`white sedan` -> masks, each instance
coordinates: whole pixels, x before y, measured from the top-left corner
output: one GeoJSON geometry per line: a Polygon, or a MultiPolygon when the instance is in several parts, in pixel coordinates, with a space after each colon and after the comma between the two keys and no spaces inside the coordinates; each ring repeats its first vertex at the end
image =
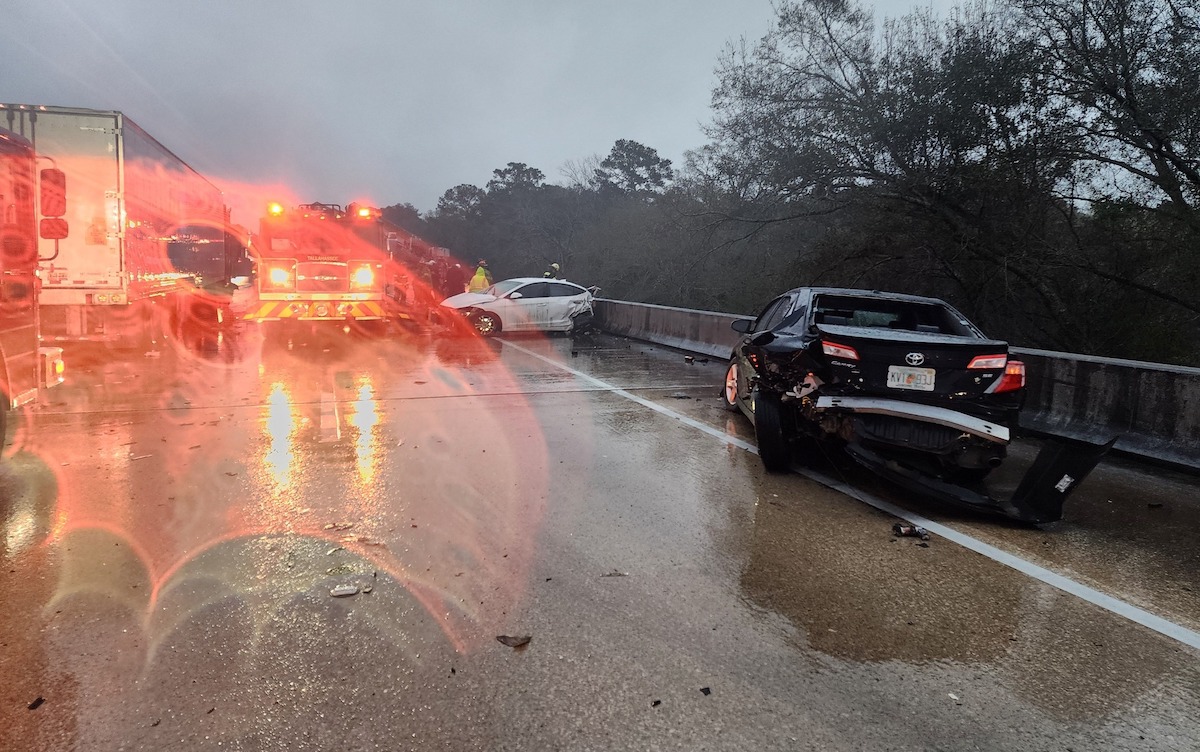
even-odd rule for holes
{"type": "Polygon", "coordinates": [[[490,336],[502,331],[548,331],[569,332],[577,330],[591,323],[594,290],[567,281],[541,278],[515,278],[497,282],[483,292],[457,294],[441,302],[442,307],[456,310],[465,316],[482,335],[490,336]]]}

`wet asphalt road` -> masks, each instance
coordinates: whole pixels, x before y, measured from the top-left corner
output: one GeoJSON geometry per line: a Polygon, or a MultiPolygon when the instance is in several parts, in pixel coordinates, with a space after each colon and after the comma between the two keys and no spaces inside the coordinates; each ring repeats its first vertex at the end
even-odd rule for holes
{"type": "MultiPolygon", "coordinates": [[[[889,534],[894,518],[800,475],[768,475],[736,439],[753,439],[749,423],[719,409],[722,363],[686,363],[679,353],[617,338],[506,338],[492,342],[443,341],[404,335],[383,341],[268,344],[249,327],[195,350],[164,345],[155,355],[69,351],[70,381],[18,436],[19,449],[0,476],[0,750],[659,750],[1194,750],[1200,747],[1200,652],[935,535],[928,545],[889,534]],[[533,637],[523,649],[500,644],[497,635],[533,637]],[[357,595],[335,599],[332,588],[359,587],[357,595]]],[[[820,471],[1192,630],[1200,630],[1200,479],[1119,461],[1104,464],[1068,503],[1065,521],[1038,529],[936,508],[834,464],[820,471]]]]}

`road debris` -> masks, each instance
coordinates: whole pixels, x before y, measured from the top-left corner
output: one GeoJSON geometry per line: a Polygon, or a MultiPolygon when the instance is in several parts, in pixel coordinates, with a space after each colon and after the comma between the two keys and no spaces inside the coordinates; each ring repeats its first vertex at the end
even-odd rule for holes
{"type": "Polygon", "coordinates": [[[328,557],[338,551],[345,550],[342,546],[338,546],[330,549],[325,553],[328,557]]]}
{"type": "Polygon", "coordinates": [[[362,588],[361,592],[364,594],[368,594],[372,592],[373,591],[373,587],[368,585],[363,587],[362,588]]]}
{"type": "Polygon", "coordinates": [[[130,457],[130,461],[135,461],[144,459],[149,458],[153,456],[152,454],[147,454],[145,455],[134,456],[130,457]]]}
{"type": "Polygon", "coordinates": [[[351,535],[347,536],[343,536],[339,541],[343,543],[355,543],[363,545],[381,547],[386,547],[386,543],[372,539],[366,536],[358,536],[351,535]]]}
{"type": "Polygon", "coordinates": [[[684,357],[685,364],[686,363],[690,365],[690,364],[694,364],[695,360],[694,356],[688,355],[684,357]]]}
{"type": "Polygon", "coordinates": [[[601,575],[601,577],[624,577],[628,576],[628,572],[622,572],[615,569],[607,573],[601,575]]]}
{"type": "Polygon", "coordinates": [[[683,393],[674,393],[669,396],[673,399],[686,400],[694,399],[691,396],[683,393]]]}
{"type": "Polygon", "coordinates": [[[39,708],[46,700],[41,696],[39,696],[27,705],[28,710],[35,710],[39,708]]]}
{"type": "Polygon", "coordinates": [[[917,537],[923,540],[929,540],[929,535],[928,531],[921,527],[909,524],[901,523],[895,523],[892,528],[893,533],[898,536],[905,537],[917,537]]]}
{"type": "Polygon", "coordinates": [[[704,695],[707,696],[711,695],[711,691],[710,687],[705,686],[707,687],[704,687],[700,688],[700,692],[704,695]]]}
{"type": "Polygon", "coordinates": [[[652,701],[651,706],[652,707],[657,707],[661,706],[662,702],[662,701],[657,699],[652,701]]]}
{"type": "Polygon", "coordinates": [[[360,592],[360,588],[356,585],[348,585],[340,585],[331,589],[330,594],[333,597],[348,597],[356,595],[360,592]]]}
{"type": "Polygon", "coordinates": [[[1153,509],[1162,508],[1165,504],[1162,502],[1149,502],[1146,507],[1153,509]]]}
{"type": "Polygon", "coordinates": [[[495,638],[502,644],[512,648],[521,648],[529,644],[532,638],[531,636],[518,636],[500,635],[495,638]]]}
{"type": "Polygon", "coordinates": [[[354,523],[346,523],[330,523],[323,526],[324,530],[346,531],[354,527],[354,523]]]}

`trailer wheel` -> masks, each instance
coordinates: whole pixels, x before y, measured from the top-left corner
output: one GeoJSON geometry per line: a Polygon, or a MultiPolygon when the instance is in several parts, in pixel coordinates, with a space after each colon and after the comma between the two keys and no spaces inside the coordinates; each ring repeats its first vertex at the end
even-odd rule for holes
{"type": "Polygon", "coordinates": [[[785,425],[784,408],[778,395],[755,390],[753,398],[755,431],[759,455],[767,472],[784,472],[790,470],[791,458],[790,444],[785,425]]]}

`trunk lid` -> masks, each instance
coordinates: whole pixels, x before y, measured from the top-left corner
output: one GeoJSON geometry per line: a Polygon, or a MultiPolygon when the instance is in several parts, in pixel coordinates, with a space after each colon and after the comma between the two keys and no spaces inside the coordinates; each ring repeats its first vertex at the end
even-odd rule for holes
{"type": "Polygon", "coordinates": [[[860,389],[866,393],[897,398],[969,399],[983,395],[1004,373],[1005,362],[986,368],[968,368],[972,361],[981,356],[1008,356],[1008,344],[1003,341],[957,335],[823,324],[818,326],[822,342],[852,348],[859,355],[857,360],[837,355],[824,355],[835,373],[849,379],[861,379],[860,389]]]}

